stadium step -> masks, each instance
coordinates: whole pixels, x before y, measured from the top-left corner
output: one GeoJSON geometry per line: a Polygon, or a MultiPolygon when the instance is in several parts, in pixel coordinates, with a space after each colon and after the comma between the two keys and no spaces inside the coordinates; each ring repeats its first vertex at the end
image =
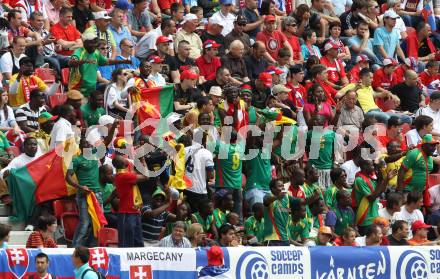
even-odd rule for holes
{"type": "Polygon", "coordinates": [[[8,244],[11,245],[26,245],[27,240],[32,231],[11,231],[10,236],[10,238],[8,244]]]}
{"type": "Polygon", "coordinates": [[[11,222],[7,216],[3,216],[1,217],[0,218],[0,223],[5,224],[12,226],[12,230],[15,231],[24,231],[25,227],[25,223],[23,222],[11,222]]]}

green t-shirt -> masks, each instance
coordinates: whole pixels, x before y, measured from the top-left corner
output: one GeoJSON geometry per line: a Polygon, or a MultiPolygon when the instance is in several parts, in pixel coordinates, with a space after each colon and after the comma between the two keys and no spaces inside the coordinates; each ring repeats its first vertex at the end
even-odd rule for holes
{"type": "Polygon", "coordinates": [[[257,121],[257,115],[255,107],[251,106],[251,108],[250,106],[248,111],[249,119],[249,125],[255,125],[255,124],[257,121]]]}
{"type": "Polygon", "coordinates": [[[258,242],[263,242],[264,240],[264,218],[263,218],[259,221],[253,216],[251,216],[245,220],[245,234],[248,236],[253,236],[257,237],[258,242]]]}
{"type": "Polygon", "coordinates": [[[266,191],[270,191],[269,184],[272,178],[270,155],[268,159],[263,159],[261,150],[259,150],[258,155],[254,158],[250,160],[246,161],[245,168],[246,178],[247,178],[245,187],[246,191],[256,188],[262,190],[266,191]]]}
{"type": "MultiPolygon", "coordinates": [[[[309,152],[312,153],[314,147],[319,145],[319,153],[317,158],[313,159],[309,158],[308,164],[313,165],[319,170],[327,170],[332,168],[333,164],[333,154],[335,138],[335,132],[331,130],[327,130],[322,134],[318,132],[313,133],[313,131],[309,131],[307,137],[308,147],[311,151],[309,152]]],[[[308,156],[313,157],[312,154],[308,156]]]]}
{"type": "Polygon", "coordinates": [[[291,134],[284,134],[283,137],[281,145],[277,146],[274,150],[274,154],[283,158],[286,159],[292,160],[294,158],[290,158],[295,152],[298,136],[298,127],[295,125],[291,125],[289,129],[290,129],[291,134]],[[284,157],[281,155],[285,154],[285,156],[284,157]],[[289,142],[290,144],[290,150],[289,147],[289,142]]]}
{"type": "Polygon", "coordinates": [[[222,225],[227,223],[226,219],[226,215],[230,212],[228,211],[224,212],[220,209],[219,208],[215,208],[213,212],[213,214],[215,225],[218,228],[220,228],[222,225]]]}
{"type": "Polygon", "coordinates": [[[213,215],[208,215],[206,219],[203,219],[199,213],[200,212],[195,212],[197,213],[192,214],[196,221],[202,226],[205,233],[210,232],[212,224],[214,221],[214,219],[213,215]]]}
{"type": "Polygon", "coordinates": [[[79,66],[79,71],[81,75],[81,83],[80,90],[83,95],[87,97],[90,95],[90,92],[96,90],[97,78],[98,66],[104,66],[108,60],[96,49],[94,53],[89,53],[83,48],[79,48],[74,51],[71,57],[78,60],[92,60],[97,63],[87,63],[79,66]]]}
{"type": "Polygon", "coordinates": [[[264,209],[264,240],[276,240],[289,241],[289,229],[290,213],[291,213],[289,196],[285,195],[281,200],[276,200],[264,209]]]}
{"type": "Polygon", "coordinates": [[[403,160],[402,167],[406,170],[405,179],[405,190],[410,191],[415,191],[420,192],[424,191],[426,186],[427,180],[427,175],[432,171],[433,167],[433,163],[432,156],[429,156],[426,161],[426,158],[421,150],[417,148],[412,150],[407,153],[405,159],[403,160]]]}
{"type": "Polygon", "coordinates": [[[335,233],[341,236],[346,228],[355,226],[354,225],[354,217],[355,219],[354,213],[351,208],[346,210],[340,208],[336,208],[335,207],[334,212],[336,216],[335,233]]]}
{"type": "Polygon", "coordinates": [[[219,113],[219,109],[216,107],[215,107],[213,112],[214,116],[214,126],[217,127],[221,127],[221,118],[219,113]]]}
{"type": "Polygon", "coordinates": [[[101,107],[97,108],[96,110],[92,110],[92,109],[89,103],[81,106],[81,111],[83,115],[83,118],[86,122],[89,127],[93,125],[97,125],[98,123],[99,118],[103,115],[105,115],[105,109],[101,107]]]}
{"type": "Polygon", "coordinates": [[[215,188],[223,188],[241,189],[242,185],[242,158],[244,150],[244,147],[242,143],[230,144],[220,142],[216,144],[214,153],[218,155],[215,161],[215,171],[216,175],[215,188]]]}
{"type": "Polygon", "coordinates": [[[309,228],[310,224],[307,222],[306,218],[304,218],[295,223],[294,224],[292,220],[290,220],[289,231],[290,235],[290,239],[295,241],[302,240],[309,238],[310,226],[309,228]]]}
{"type": "Polygon", "coordinates": [[[0,130],[0,148],[1,150],[5,150],[10,147],[9,141],[7,140],[6,135],[2,132],[0,130]]]}
{"type": "Polygon", "coordinates": [[[88,187],[91,190],[95,192],[101,192],[101,187],[99,181],[99,167],[98,160],[86,159],[82,154],[73,158],[72,162],[72,166],[73,166],[72,170],[76,175],[79,185],[88,187]]]}
{"type": "Polygon", "coordinates": [[[366,181],[362,178],[358,176],[355,180],[353,185],[355,193],[355,197],[357,205],[357,211],[356,216],[359,216],[359,218],[356,217],[357,225],[364,226],[368,226],[372,224],[375,218],[379,216],[378,212],[379,208],[378,207],[378,203],[377,199],[368,202],[364,197],[370,196],[377,187],[377,183],[374,179],[369,179],[373,188],[371,190],[369,186],[366,181]]]}
{"type": "MultiPolygon", "coordinates": [[[[115,187],[112,183],[108,183],[104,185],[100,185],[101,187],[102,197],[104,203],[108,198],[109,198],[113,191],[114,191],[115,187]]],[[[104,213],[110,213],[111,211],[111,203],[108,203],[108,204],[104,206],[104,213]]]]}
{"type": "MultiPolygon", "coordinates": [[[[339,190],[335,185],[333,185],[327,189],[324,194],[324,200],[326,204],[329,208],[333,210],[336,208],[337,204],[336,196],[339,190]]],[[[349,193],[351,193],[352,189],[348,188],[344,188],[343,191],[345,191],[349,193]]]]}

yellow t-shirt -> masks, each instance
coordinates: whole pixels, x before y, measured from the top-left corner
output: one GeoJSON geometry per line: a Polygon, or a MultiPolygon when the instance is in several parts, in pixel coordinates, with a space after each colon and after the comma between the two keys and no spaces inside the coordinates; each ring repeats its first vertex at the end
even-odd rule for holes
{"type": "MultiPolygon", "coordinates": [[[[24,94],[25,94],[23,87],[23,83],[20,82],[20,83],[17,90],[17,94],[9,94],[9,103],[11,107],[17,107],[22,105],[26,103],[27,102],[24,94]]],[[[29,92],[33,90],[38,88],[40,91],[44,91],[47,89],[47,85],[38,77],[34,75],[29,76],[31,77],[24,77],[29,86],[29,92]]],[[[11,77],[9,85],[11,86],[16,80],[18,75],[19,74],[16,74],[11,77]]]]}
{"type": "MultiPolygon", "coordinates": [[[[369,87],[365,87],[361,88],[356,91],[359,104],[364,113],[366,113],[371,110],[375,109],[379,109],[379,108],[375,102],[374,97],[374,91],[373,89],[370,85],[369,87]]],[[[356,86],[354,83],[350,83],[342,89],[340,90],[344,92],[345,92],[349,90],[353,90],[356,86]]]]}
{"type": "MultiPolygon", "coordinates": [[[[403,157],[398,160],[394,162],[388,163],[384,169],[382,169],[382,173],[384,177],[394,169],[398,171],[405,157],[403,157]]],[[[397,179],[398,175],[397,174],[393,177],[392,177],[388,183],[388,186],[393,187],[397,187],[397,179]]],[[[386,157],[387,155],[383,156],[386,157]]]]}

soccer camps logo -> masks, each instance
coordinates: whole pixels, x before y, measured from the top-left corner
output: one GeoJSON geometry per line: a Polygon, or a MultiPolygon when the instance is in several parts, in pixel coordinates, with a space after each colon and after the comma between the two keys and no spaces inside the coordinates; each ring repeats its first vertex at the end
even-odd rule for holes
{"type": "Polygon", "coordinates": [[[259,253],[252,251],[247,251],[241,255],[237,263],[235,274],[237,279],[268,279],[270,274],[269,267],[267,262],[265,258],[259,253]]]}
{"type": "Polygon", "coordinates": [[[396,278],[401,279],[428,279],[428,265],[426,260],[424,256],[420,253],[413,250],[408,250],[403,253],[399,258],[396,268],[396,278]]]}

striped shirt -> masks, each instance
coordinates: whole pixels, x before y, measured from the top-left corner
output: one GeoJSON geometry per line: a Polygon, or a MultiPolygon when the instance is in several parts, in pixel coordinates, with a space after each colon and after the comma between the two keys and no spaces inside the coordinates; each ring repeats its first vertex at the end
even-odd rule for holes
{"type": "Polygon", "coordinates": [[[168,235],[160,241],[159,246],[159,247],[163,247],[182,248],[191,248],[192,246],[189,240],[185,237],[183,237],[183,239],[179,241],[174,240],[172,237],[172,235],[168,235]]]}
{"type": "Polygon", "coordinates": [[[30,234],[26,244],[26,248],[42,248],[40,247],[49,248],[57,248],[57,245],[54,239],[51,237],[44,238],[44,237],[41,231],[35,231],[30,234]]]}
{"type": "Polygon", "coordinates": [[[39,116],[42,112],[46,112],[46,108],[43,106],[38,109],[38,111],[34,111],[30,108],[29,103],[26,103],[18,108],[15,114],[17,123],[24,122],[26,122],[27,126],[34,129],[38,130],[39,128],[39,124],[37,120],[39,116]]]}
{"type": "Polygon", "coordinates": [[[162,228],[165,226],[166,220],[169,214],[167,211],[165,211],[154,217],[145,217],[144,214],[148,211],[153,210],[152,206],[151,204],[147,204],[141,208],[142,220],[142,232],[144,241],[155,241],[159,240],[162,228]]]}

